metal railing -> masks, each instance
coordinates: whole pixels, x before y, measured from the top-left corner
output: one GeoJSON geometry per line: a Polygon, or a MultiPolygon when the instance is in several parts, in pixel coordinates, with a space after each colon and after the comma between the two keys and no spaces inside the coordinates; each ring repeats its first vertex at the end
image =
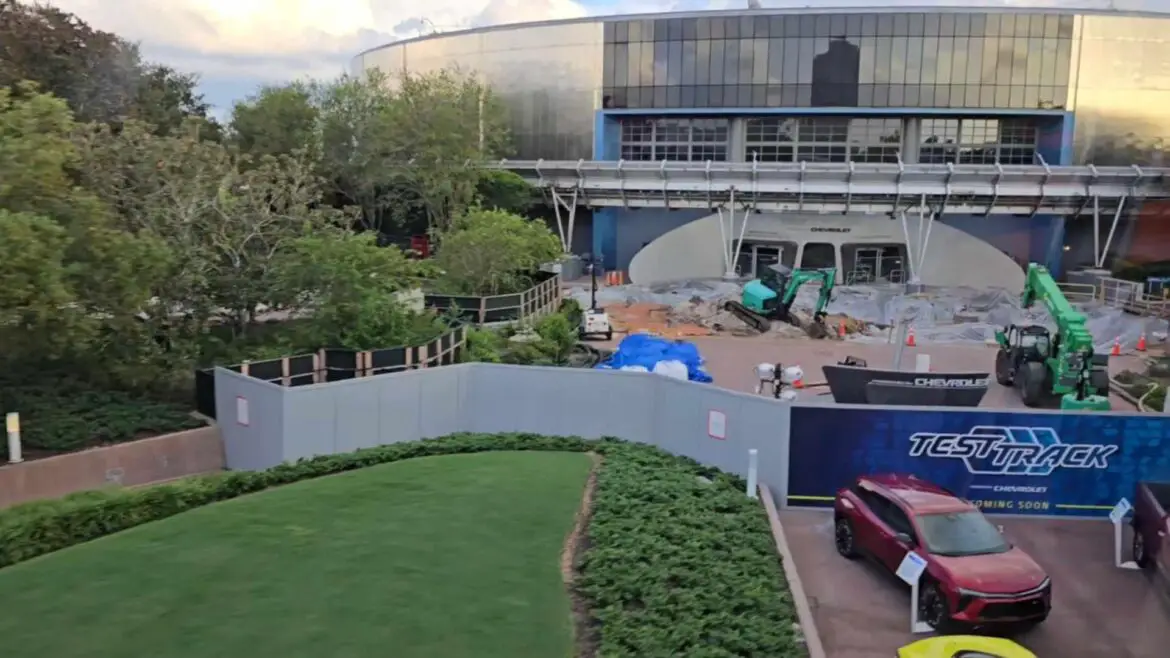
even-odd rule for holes
{"type": "Polygon", "coordinates": [[[1157,317],[1166,317],[1170,306],[1170,299],[1164,296],[1149,295],[1145,290],[1145,286],[1140,282],[1131,281],[1110,277],[1106,277],[1101,279],[1097,287],[1097,300],[1106,305],[1121,309],[1137,315],[1157,317]]]}
{"type": "Polygon", "coordinates": [[[1073,303],[1086,303],[1094,301],[1098,299],[1098,291],[1097,287],[1091,284],[1067,283],[1061,283],[1057,285],[1064,295],[1066,299],[1073,303]]]}
{"type": "Polygon", "coordinates": [[[845,278],[845,285],[899,284],[905,283],[905,275],[903,269],[892,269],[883,276],[876,276],[871,267],[860,266],[846,273],[845,278]]]}
{"type": "Polygon", "coordinates": [[[578,205],[597,207],[663,207],[707,209],[738,204],[765,211],[894,212],[925,204],[946,213],[987,214],[1040,214],[1079,215],[1089,211],[1095,200],[1170,198],[1170,170],[1129,167],[1081,167],[840,163],[681,162],[601,161],[507,161],[480,164],[483,168],[512,171],[537,188],[573,194],[578,205]]]}

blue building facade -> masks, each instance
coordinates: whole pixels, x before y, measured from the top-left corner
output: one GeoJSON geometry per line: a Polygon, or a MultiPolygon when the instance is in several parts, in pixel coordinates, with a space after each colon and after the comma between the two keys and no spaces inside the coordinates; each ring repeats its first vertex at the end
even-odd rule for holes
{"type": "MultiPolygon", "coordinates": [[[[359,55],[354,66],[417,74],[453,66],[479,71],[512,106],[518,158],[649,161],[880,162],[1028,165],[1164,165],[1170,121],[1170,88],[1164,89],[1158,62],[1170,57],[1170,16],[1146,1],[1132,0],[1122,9],[1099,10],[1099,3],[1017,3],[1010,9],[975,0],[968,7],[938,6],[863,8],[826,0],[814,6],[752,10],[607,17],[507,26],[431,36],[390,45],[359,55]]],[[[1041,261],[1056,271],[1093,261],[1091,219],[1049,217],[947,217],[940,220],[992,244],[1018,262],[1041,261]]],[[[608,269],[624,269],[642,245],[709,212],[605,209],[595,211],[573,250],[600,255],[608,269]]],[[[1129,207],[1123,227],[1110,245],[1113,259],[1128,258],[1137,235],[1148,245],[1152,230],[1139,231],[1141,208],[1129,207]]]]}

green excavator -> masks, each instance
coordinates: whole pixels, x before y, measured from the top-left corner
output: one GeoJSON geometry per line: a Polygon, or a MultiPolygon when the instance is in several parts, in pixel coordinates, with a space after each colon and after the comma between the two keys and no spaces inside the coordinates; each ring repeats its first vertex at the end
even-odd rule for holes
{"type": "Polygon", "coordinates": [[[801,328],[810,336],[818,339],[827,337],[830,332],[823,322],[835,283],[836,273],[835,268],[817,269],[792,269],[780,264],[774,264],[766,267],[760,278],[748,282],[743,288],[741,301],[727,301],[725,308],[754,329],[762,333],[768,331],[773,320],[783,321],[801,328]],[[805,321],[791,313],[791,307],[800,288],[807,283],[820,283],[818,300],[809,321],[805,321]]]}
{"type": "Polygon", "coordinates": [[[1028,308],[1039,302],[1044,304],[1057,326],[1054,336],[1046,327],[1035,325],[1010,325],[997,332],[996,379],[1001,385],[1012,386],[1019,390],[1024,404],[1029,407],[1049,407],[1058,399],[1060,409],[1104,411],[1110,410],[1109,397],[1108,355],[1095,353],[1093,338],[1085,326],[1086,318],[1070,304],[1047,269],[1034,263],[1028,265],[1025,287],[1021,300],[1022,308],[1028,308]]]}

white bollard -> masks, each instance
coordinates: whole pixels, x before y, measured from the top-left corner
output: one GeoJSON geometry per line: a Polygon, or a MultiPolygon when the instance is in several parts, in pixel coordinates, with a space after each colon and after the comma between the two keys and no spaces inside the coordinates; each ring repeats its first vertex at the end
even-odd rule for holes
{"type": "Polygon", "coordinates": [[[915,367],[915,371],[919,373],[928,373],[931,369],[931,358],[929,354],[916,354],[915,367]]]}
{"type": "Polygon", "coordinates": [[[758,466],[758,449],[749,449],[749,461],[746,491],[747,496],[754,499],[758,497],[757,486],[758,476],[757,472],[758,466]]]}
{"type": "Polygon", "coordinates": [[[16,412],[9,412],[6,419],[9,459],[9,463],[15,464],[23,462],[21,450],[20,427],[19,414],[16,412]]]}

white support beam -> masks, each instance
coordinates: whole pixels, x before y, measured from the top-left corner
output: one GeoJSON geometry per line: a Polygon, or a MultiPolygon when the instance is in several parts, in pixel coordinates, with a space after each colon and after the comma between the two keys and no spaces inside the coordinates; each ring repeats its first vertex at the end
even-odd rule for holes
{"type": "Polygon", "coordinates": [[[573,234],[575,227],[575,215],[578,205],[579,189],[573,188],[567,198],[555,188],[550,188],[558,231],[564,254],[568,255],[572,253],[573,234]],[[567,214],[567,218],[562,214],[562,210],[567,214]]]}
{"type": "Polygon", "coordinates": [[[1096,267],[1100,268],[1100,264],[1104,259],[1100,247],[1100,200],[1097,195],[1093,195],[1092,199],[1093,207],[1093,232],[1094,260],[1096,267]]]}
{"type": "Polygon", "coordinates": [[[1103,269],[1108,255],[1109,249],[1113,240],[1127,198],[1123,196],[1118,200],[1118,205],[1112,220],[1111,226],[1097,264],[1097,269],[1103,269]]]}
{"type": "Polygon", "coordinates": [[[906,216],[906,211],[902,209],[898,214],[903,232],[906,246],[908,252],[907,265],[910,276],[910,282],[917,282],[918,278],[915,256],[913,252],[913,243],[910,238],[906,216]]]}
{"type": "Polygon", "coordinates": [[[729,280],[739,277],[736,268],[739,257],[742,251],[746,230],[751,213],[750,208],[736,202],[736,190],[732,189],[729,194],[730,200],[726,206],[717,206],[716,211],[719,220],[721,244],[724,266],[724,278],[729,280]],[[737,212],[739,216],[739,230],[736,232],[736,222],[737,212]]]}

